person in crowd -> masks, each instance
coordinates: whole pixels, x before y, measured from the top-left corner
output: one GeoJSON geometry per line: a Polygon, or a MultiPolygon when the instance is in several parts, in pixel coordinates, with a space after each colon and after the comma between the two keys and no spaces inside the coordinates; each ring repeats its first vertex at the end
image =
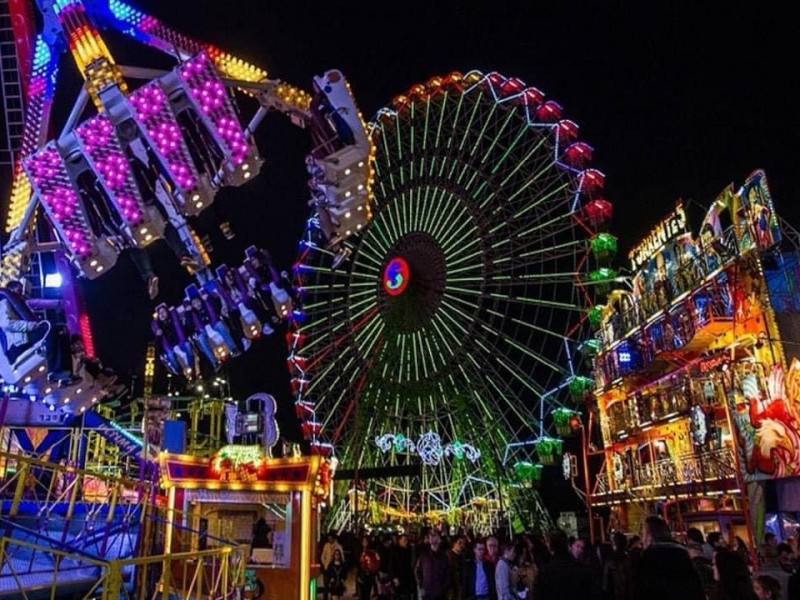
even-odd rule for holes
{"type": "Polygon", "coordinates": [[[781,587],[779,581],[773,576],[766,574],[760,574],[753,579],[753,589],[759,600],[785,600],[781,594],[781,587]]]}
{"type": "Polygon", "coordinates": [[[707,536],[707,542],[714,550],[718,548],[727,548],[727,545],[723,536],[720,531],[712,531],[707,536]]]}
{"type": "Polygon", "coordinates": [[[584,540],[580,538],[572,537],[569,540],[569,553],[573,559],[577,562],[584,562],[585,558],[585,552],[586,544],[584,540]]]}
{"type": "Polygon", "coordinates": [[[495,568],[495,576],[496,596],[497,600],[518,600],[516,593],[515,584],[513,578],[514,563],[516,550],[512,543],[504,543],[502,549],[500,558],[495,568]]]}
{"type": "Polygon", "coordinates": [[[447,556],[441,548],[441,535],[436,531],[431,531],[428,537],[429,541],[429,548],[418,557],[415,567],[415,573],[420,593],[420,600],[445,600],[450,581],[450,564],[447,556]]]}
{"type": "Polygon", "coordinates": [[[601,593],[603,600],[615,600],[615,584],[617,573],[626,556],[627,544],[627,538],[623,532],[619,531],[615,531],[612,536],[611,549],[611,553],[601,564],[601,593]]]}
{"type": "Polygon", "coordinates": [[[393,574],[395,567],[394,542],[391,535],[385,534],[381,539],[381,545],[378,551],[380,563],[380,567],[376,579],[376,585],[378,593],[378,600],[388,600],[394,596],[393,574]]]}
{"type": "Polygon", "coordinates": [[[331,584],[328,578],[329,568],[335,551],[339,550],[341,557],[345,555],[342,547],[338,540],[335,532],[332,530],[328,532],[326,541],[322,548],[320,559],[320,563],[323,571],[324,590],[323,591],[323,599],[327,600],[331,584]]]}
{"type": "Polygon", "coordinates": [[[663,519],[657,516],[650,516],[644,520],[643,551],[633,570],[632,600],[705,600],[705,593],[699,576],[692,563],[686,548],[673,540],[669,526],[663,519]]]}
{"type": "Polygon", "coordinates": [[[620,564],[617,569],[615,575],[615,590],[614,595],[616,600],[630,600],[633,592],[633,573],[643,550],[642,541],[639,535],[632,535],[628,541],[624,560],[620,564]]]}
{"type": "Polygon", "coordinates": [[[495,568],[500,558],[499,549],[499,541],[497,537],[493,535],[491,535],[486,538],[486,560],[495,568]]]}
{"type": "MultiPolygon", "coordinates": [[[[791,600],[800,599],[800,569],[798,569],[790,575],[785,590],[785,595],[782,587],[781,589],[781,598],[791,600]]],[[[763,572],[758,575],[767,574],[763,572]]]]}
{"type": "Polygon", "coordinates": [[[398,600],[411,600],[414,594],[416,588],[411,548],[408,535],[403,534],[398,537],[396,547],[394,553],[394,566],[392,574],[395,597],[398,600]]]}
{"type": "Polygon", "coordinates": [[[700,578],[703,587],[707,597],[713,592],[715,585],[715,581],[713,569],[713,560],[706,558],[703,547],[699,542],[690,540],[686,547],[691,561],[700,578]]]}
{"type": "Polygon", "coordinates": [[[765,535],[766,548],[762,548],[762,552],[772,546],[774,546],[774,552],[770,556],[774,553],[774,557],[763,561],[760,573],[772,576],[778,581],[781,589],[781,597],[793,599],[789,592],[790,584],[790,580],[794,571],[794,562],[793,553],[790,545],[786,542],[776,543],[776,540],[771,539],[767,540],[765,535]]]}
{"type": "Polygon", "coordinates": [[[734,550],[741,555],[743,559],[752,571],[753,561],[752,556],[749,548],[746,542],[739,536],[735,536],[734,543],[734,550]]]}
{"type": "Polygon", "coordinates": [[[325,589],[324,595],[332,600],[340,600],[345,594],[347,574],[347,569],[343,557],[343,553],[341,547],[337,547],[333,551],[332,557],[324,571],[325,589]]]}
{"type": "Polygon", "coordinates": [[[713,600],[757,600],[747,565],[740,555],[734,551],[726,549],[718,549],[714,555],[714,576],[717,584],[715,592],[712,596],[713,600]]]}
{"type": "Polygon", "coordinates": [[[464,561],[464,553],[467,543],[465,536],[459,535],[453,541],[446,553],[449,562],[450,572],[450,581],[447,594],[448,600],[461,600],[461,583],[463,574],[462,570],[464,561]]]}
{"type": "Polygon", "coordinates": [[[599,590],[593,573],[588,566],[575,560],[569,549],[569,541],[565,532],[559,528],[550,533],[549,539],[552,558],[539,572],[534,595],[537,600],[559,600],[563,598],[580,598],[584,600],[595,599],[599,596],[599,590]]]}
{"type": "Polygon", "coordinates": [[[538,570],[534,557],[534,544],[531,536],[524,535],[519,543],[516,544],[516,553],[513,574],[517,596],[522,600],[529,600],[533,598],[533,589],[538,570]]]}
{"type": "Polygon", "coordinates": [[[703,554],[710,564],[713,558],[713,546],[705,540],[702,532],[697,527],[691,527],[687,529],[687,542],[695,542],[701,545],[703,554]]]}
{"type": "Polygon", "coordinates": [[[44,339],[50,381],[65,386],[77,384],[80,380],[72,371],[72,364],[69,333],[65,326],[52,324],[47,321],[38,319],[29,305],[34,301],[26,296],[22,281],[12,280],[6,285],[0,298],[0,327],[5,337],[5,353],[9,363],[13,367],[20,357],[44,339]]]}
{"type": "Polygon", "coordinates": [[[786,542],[782,542],[777,545],[778,558],[777,559],[778,564],[782,570],[788,573],[792,573],[795,568],[795,558],[793,550],[790,544],[786,542]]]}
{"type": "Polygon", "coordinates": [[[371,546],[371,542],[369,537],[365,535],[361,540],[361,551],[359,557],[356,578],[356,584],[358,600],[370,600],[375,586],[375,582],[377,574],[380,568],[380,559],[378,554],[371,546]]]}
{"type": "Polygon", "coordinates": [[[774,533],[767,531],[764,535],[763,541],[759,548],[759,552],[761,556],[762,562],[777,564],[778,562],[778,553],[777,549],[778,543],[777,537],[774,533]]]}
{"type": "Polygon", "coordinates": [[[466,559],[462,569],[461,600],[496,600],[496,588],[494,576],[494,567],[486,558],[486,550],[485,541],[478,539],[473,542],[472,550],[473,558],[466,559]]]}

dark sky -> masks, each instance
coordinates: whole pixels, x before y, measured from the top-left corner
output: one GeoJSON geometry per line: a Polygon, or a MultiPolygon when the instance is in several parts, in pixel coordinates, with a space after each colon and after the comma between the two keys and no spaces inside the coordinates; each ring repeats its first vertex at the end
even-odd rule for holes
{"type": "MultiPolygon", "coordinates": [[[[683,197],[708,204],[727,183],[740,184],[754,168],[765,168],[778,212],[800,227],[793,175],[800,166],[800,122],[793,110],[800,79],[796,65],[798,38],[790,29],[790,18],[780,10],[758,11],[753,3],[732,2],[720,13],[698,3],[548,2],[364,2],[272,1],[140,0],[135,5],[188,34],[208,41],[267,68],[271,75],[310,90],[311,77],[335,66],[348,77],[363,113],[368,118],[398,94],[436,74],[475,69],[519,77],[564,106],[564,115],[582,127],[580,137],[595,149],[593,166],[606,174],[606,196],[616,205],[613,232],[620,237],[621,256],[683,197]]],[[[309,145],[306,135],[275,114],[263,122],[257,137],[266,164],[260,176],[243,187],[222,192],[216,203],[230,218],[238,237],[230,242],[220,238],[209,215],[198,226],[212,233],[215,262],[238,262],[246,245],[255,243],[268,247],[282,266],[291,266],[307,211],[302,157],[309,145]]],[[[151,304],[126,258],[110,273],[85,287],[102,357],[123,372],[141,372],[151,304]]],[[[292,423],[282,340],[272,338],[231,366],[230,376],[240,396],[263,390],[275,393],[284,408],[285,427],[292,423]]],[[[164,247],[153,249],[166,301],[178,300],[185,278],[164,247]]],[[[118,59],[147,64],[150,55],[137,55],[130,40],[108,36],[109,47],[118,59]]]]}

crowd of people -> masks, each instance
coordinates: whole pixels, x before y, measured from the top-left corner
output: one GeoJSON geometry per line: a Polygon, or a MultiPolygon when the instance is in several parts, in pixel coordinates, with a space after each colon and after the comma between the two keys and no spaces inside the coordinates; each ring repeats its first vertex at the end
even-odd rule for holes
{"type": "Polygon", "coordinates": [[[800,554],[793,540],[780,543],[768,533],[754,561],[742,539],[726,540],[718,531],[706,537],[696,528],[689,529],[683,542],[674,538],[667,523],[655,515],[644,520],[641,536],[615,532],[610,541],[592,545],[579,537],[569,537],[563,530],[555,530],[544,536],[524,534],[510,538],[500,535],[479,536],[463,531],[447,537],[435,529],[426,529],[416,534],[385,534],[349,541],[330,532],[321,550],[322,584],[320,594],[322,600],[352,598],[359,600],[752,600],[800,600],[800,554]]]}

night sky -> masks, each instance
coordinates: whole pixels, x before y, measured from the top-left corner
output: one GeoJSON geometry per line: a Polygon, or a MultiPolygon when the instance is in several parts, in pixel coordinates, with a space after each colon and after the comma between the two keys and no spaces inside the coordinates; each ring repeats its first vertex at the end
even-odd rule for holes
{"type": "MultiPolygon", "coordinates": [[[[580,125],[580,138],[594,148],[593,166],[606,174],[606,195],[615,205],[613,232],[620,238],[620,260],[625,263],[628,249],[683,197],[708,205],[719,191],[731,182],[738,186],[756,168],[765,168],[778,212],[800,228],[800,210],[793,181],[799,160],[800,121],[792,110],[800,80],[794,60],[800,53],[788,16],[773,8],[768,13],[755,11],[752,3],[730,2],[722,14],[696,3],[550,2],[354,2],[268,1],[140,0],[134,4],[176,28],[266,68],[271,76],[311,90],[311,77],[335,66],[347,76],[365,117],[370,118],[394,96],[437,74],[476,69],[518,77],[564,106],[564,116],[580,125]]],[[[222,191],[215,205],[229,217],[237,236],[232,242],[222,238],[209,214],[197,226],[212,237],[214,262],[240,263],[245,246],[255,243],[269,248],[281,268],[292,265],[307,211],[303,156],[310,144],[307,135],[279,115],[269,115],[256,135],[265,163],[261,175],[243,187],[222,191]]],[[[123,258],[113,272],[84,286],[101,357],[127,376],[142,373],[152,305],[128,258],[123,258]]],[[[275,336],[236,361],[228,371],[238,398],[260,390],[271,392],[280,400],[286,437],[300,435],[293,423],[283,340],[275,336]]],[[[177,302],[188,280],[162,242],[152,252],[162,283],[162,301],[177,302]]],[[[167,66],[150,53],[137,51],[132,40],[109,34],[106,42],[120,63],[167,66]]],[[[75,87],[66,86],[62,102],[69,103],[75,87]]]]}

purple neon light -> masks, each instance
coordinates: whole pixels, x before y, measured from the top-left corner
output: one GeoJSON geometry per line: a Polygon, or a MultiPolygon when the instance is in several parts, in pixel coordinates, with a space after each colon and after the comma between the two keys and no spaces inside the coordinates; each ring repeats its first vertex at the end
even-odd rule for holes
{"type": "Polygon", "coordinates": [[[232,163],[237,166],[242,163],[251,150],[232,105],[211,61],[205,53],[201,53],[192,59],[184,63],[178,70],[179,75],[186,85],[188,91],[204,114],[210,119],[229,156],[232,163]]]}
{"type": "Polygon", "coordinates": [[[55,223],[73,253],[82,259],[88,257],[91,253],[90,239],[91,235],[83,220],[77,196],[59,154],[51,142],[48,146],[24,161],[24,166],[46,210],[55,223]]]}
{"type": "Polygon", "coordinates": [[[186,195],[190,194],[198,184],[198,179],[191,161],[191,157],[181,134],[180,129],[169,106],[166,96],[157,82],[152,82],[140,88],[130,96],[130,100],[134,107],[138,119],[155,149],[165,160],[168,169],[174,181],[186,195]]]}
{"type": "Polygon", "coordinates": [[[88,157],[94,166],[94,170],[111,193],[111,198],[116,204],[126,222],[136,226],[142,221],[144,208],[136,183],[127,160],[118,141],[113,124],[103,115],[98,115],[85,122],[75,130],[88,157]]]}
{"type": "MultiPolygon", "coordinates": [[[[18,157],[28,156],[36,150],[43,133],[43,128],[48,118],[53,97],[58,66],[58,60],[51,60],[51,50],[40,34],[36,40],[31,73],[31,79],[28,85],[25,106],[25,120],[18,157]]],[[[27,202],[28,198],[16,197],[20,184],[23,169],[21,160],[17,160],[14,172],[14,183],[12,196],[15,202],[27,202]]],[[[11,210],[17,210],[15,205],[11,210]]]]}

